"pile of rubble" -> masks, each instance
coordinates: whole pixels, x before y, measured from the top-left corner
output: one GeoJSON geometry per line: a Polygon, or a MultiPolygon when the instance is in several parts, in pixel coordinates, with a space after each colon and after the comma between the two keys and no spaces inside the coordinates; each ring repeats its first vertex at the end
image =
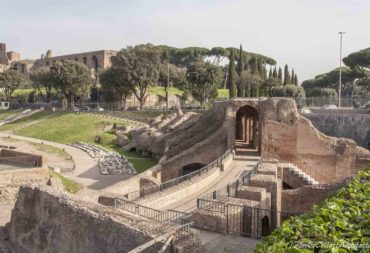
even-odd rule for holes
{"type": "Polygon", "coordinates": [[[127,158],[116,153],[104,149],[98,146],[81,142],[77,142],[75,143],[69,144],[74,147],[78,148],[84,151],[89,154],[89,156],[97,160],[101,175],[133,175],[137,174],[136,170],[131,162],[129,162],[127,158]]]}

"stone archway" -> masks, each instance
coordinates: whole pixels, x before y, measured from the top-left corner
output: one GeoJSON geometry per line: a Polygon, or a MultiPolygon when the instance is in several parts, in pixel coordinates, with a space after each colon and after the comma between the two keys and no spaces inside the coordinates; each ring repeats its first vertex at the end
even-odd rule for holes
{"type": "Polygon", "coordinates": [[[261,136],[260,130],[259,119],[257,109],[249,105],[241,106],[236,113],[235,135],[236,147],[241,146],[260,151],[260,134],[261,136]]]}
{"type": "Polygon", "coordinates": [[[197,171],[206,166],[206,164],[200,163],[192,163],[187,165],[186,165],[182,167],[181,174],[181,176],[183,176],[191,173],[197,171]]]}

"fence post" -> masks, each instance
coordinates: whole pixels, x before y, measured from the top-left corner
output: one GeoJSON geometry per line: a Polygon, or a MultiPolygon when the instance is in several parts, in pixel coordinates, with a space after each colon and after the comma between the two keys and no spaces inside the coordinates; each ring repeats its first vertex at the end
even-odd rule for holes
{"type": "Polygon", "coordinates": [[[215,190],[213,193],[213,199],[216,199],[217,197],[217,192],[215,190]]]}
{"type": "Polygon", "coordinates": [[[230,185],[228,183],[227,188],[227,192],[229,198],[230,196],[230,185]]]}
{"type": "Polygon", "coordinates": [[[197,208],[199,208],[200,204],[200,199],[197,198],[197,208]]]}

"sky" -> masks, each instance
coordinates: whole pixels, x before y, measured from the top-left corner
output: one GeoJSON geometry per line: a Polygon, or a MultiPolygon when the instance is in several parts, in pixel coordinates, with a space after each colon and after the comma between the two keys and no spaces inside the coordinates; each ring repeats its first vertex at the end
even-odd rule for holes
{"type": "Polygon", "coordinates": [[[210,48],[217,46],[228,47],[238,47],[241,43],[245,51],[259,53],[274,58],[281,67],[286,64],[296,72],[300,81],[312,78],[317,75],[331,70],[339,66],[339,31],[345,31],[343,38],[343,56],[370,46],[370,0],[195,0],[23,0],[0,0],[0,42],[7,43],[7,50],[21,53],[22,58],[37,59],[50,48],[54,56],[105,49],[118,50],[127,46],[144,43],[163,44],[178,47],[198,46],[210,48]]]}

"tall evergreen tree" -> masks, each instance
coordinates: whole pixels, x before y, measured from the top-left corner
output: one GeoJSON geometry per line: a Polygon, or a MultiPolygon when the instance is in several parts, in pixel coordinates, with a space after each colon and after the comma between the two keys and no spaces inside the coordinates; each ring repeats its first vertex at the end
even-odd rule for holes
{"type": "Polygon", "coordinates": [[[270,67],[268,77],[268,79],[272,79],[273,78],[272,67],[270,67]]]}
{"type": "Polygon", "coordinates": [[[290,84],[294,84],[294,80],[295,76],[294,68],[293,67],[290,79],[290,84]]]}
{"type": "Polygon", "coordinates": [[[290,75],[288,65],[286,64],[284,68],[284,80],[283,84],[284,86],[290,83],[290,75]]]}
{"type": "MultiPolygon", "coordinates": [[[[239,55],[238,62],[238,78],[239,80],[241,76],[243,71],[244,71],[244,61],[242,45],[240,45],[239,55]]],[[[245,95],[245,88],[243,86],[242,82],[237,82],[237,96],[240,97],[244,97],[245,95]]]]}
{"type": "Polygon", "coordinates": [[[278,72],[278,79],[281,86],[282,84],[282,71],[281,67],[279,67],[278,72]]]}
{"type": "Polygon", "coordinates": [[[232,98],[237,96],[236,92],[235,75],[235,59],[234,50],[231,50],[229,62],[228,79],[229,79],[228,82],[229,94],[230,98],[232,98]]]}
{"type": "Polygon", "coordinates": [[[242,72],[244,69],[244,63],[243,52],[242,45],[240,45],[239,55],[238,62],[238,75],[240,76],[242,72]]]}
{"type": "Polygon", "coordinates": [[[298,85],[298,79],[297,74],[295,74],[294,79],[294,83],[297,87],[298,85]]]}
{"type": "Polygon", "coordinates": [[[278,78],[277,69],[275,64],[275,66],[273,72],[273,78],[278,78]]]}

